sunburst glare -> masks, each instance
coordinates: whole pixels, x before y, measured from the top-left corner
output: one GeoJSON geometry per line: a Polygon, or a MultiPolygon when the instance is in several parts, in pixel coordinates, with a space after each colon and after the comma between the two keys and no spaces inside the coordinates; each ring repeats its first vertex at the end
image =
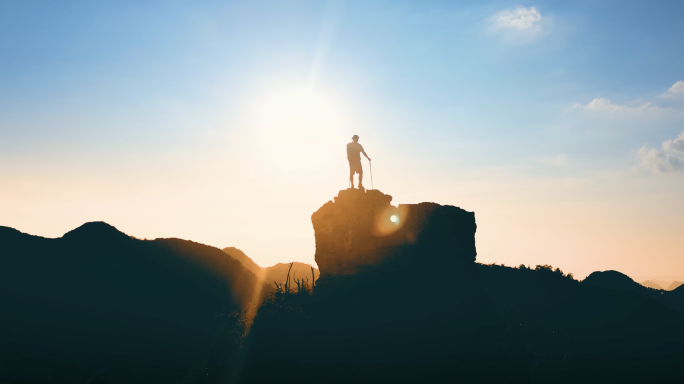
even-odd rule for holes
{"type": "Polygon", "coordinates": [[[259,137],[259,144],[264,159],[275,166],[285,168],[311,163],[313,159],[321,160],[330,155],[332,149],[339,140],[339,133],[343,124],[343,118],[338,105],[328,98],[311,90],[295,88],[271,94],[258,109],[256,117],[259,137]]]}

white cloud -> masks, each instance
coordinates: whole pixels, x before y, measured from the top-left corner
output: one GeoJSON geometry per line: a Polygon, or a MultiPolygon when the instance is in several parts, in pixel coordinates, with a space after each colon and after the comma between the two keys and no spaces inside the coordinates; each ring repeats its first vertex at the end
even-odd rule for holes
{"type": "Polygon", "coordinates": [[[640,160],[639,168],[649,170],[655,173],[659,173],[680,170],[684,169],[684,158],[665,153],[654,148],[649,148],[646,144],[637,152],[640,160]]]}
{"type": "Polygon", "coordinates": [[[542,17],[539,11],[534,7],[527,8],[519,7],[512,11],[502,11],[495,16],[495,26],[505,28],[511,28],[521,30],[528,30],[541,29],[540,20],[541,22],[542,17]]]}
{"type": "Polygon", "coordinates": [[[662,143],[662,147],[665,151],[674,152],[684,153],[684,132],[682,132],[678,137],[673,140],[671,139],[667,140],[662,143]]]}
{"type": "Polygon", "coordinates": [[[661,97],[666,98],[670,98],[680,96],[684,96],[684,81],[679,80],[681,81],[678,81],[663,94],[662,93],[661,97]]]}
{"type": "Polygon", "coordinates": [[[678,81],[672,86],[672,87],[668,89],[668,92],[673,93],[684,93],[684,81],[680,81],[682,80],[678,81]]]}
{"type": "Polygon", "coordinates": [[[585,106],[586,109],[595,110],[604,110],[617,111],[625,108],[625,106],[621,106],[616,104],[611,103],[610,99],[600,98],[594,98],[590,103],[585,106]]]}
{"type": "MultiPolygon", "coordinates": [[[[591,102],[587,104],[584,108],[588,110],[599,111],[626,112],[660,111],[664,109],[656,106],[652,106],[650,102],[648,102],[637,107],[629,107],[629,106],[612,103],[610,99],[602,98],[594,98],[591,102]]],[[[573,105],[574,108],[577,104],[573,105]]]]}
{"type": "Polygon", "coordinates": [[[534,7],[524,8],[526,7],[519,7],[513,10],[508,10],[497,13],[490,18],[490,26],[491,30],[503,34],[504,37],[520,42],[522,37],[522,42],[529,41],[528,39],[536,37],[542,30],[542,25],[548,22],[547,18],[543,17],[539,11],[534,7]]]}
{"type": "MultiPolygon", "coordinates": [[[[672,111],[672,108],[662,108],[654,105],[650,102],[643,103],[642,99],[635,100],[630,104],[638,106],[634,106],[622,105],[613,103],[610,99],[604,98],[596,98],[584,106],[576,103],[572,105],[573,110],[582,107],[587,110],[598,111],[623,112],[651,112],[672,111]]],[[[668,89],[669,90],[660,96],[662,98],[670,98],[679,97],[684,98],[684,81],[678,81],[668,89]]]]}

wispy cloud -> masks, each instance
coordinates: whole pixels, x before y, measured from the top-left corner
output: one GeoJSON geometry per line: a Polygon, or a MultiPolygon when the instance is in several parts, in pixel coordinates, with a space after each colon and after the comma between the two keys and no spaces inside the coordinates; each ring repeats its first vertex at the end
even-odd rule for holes
{"type": "Polygon", "coordinates": [[[665,93],[660,96],[663,98],[684,97],[684,81],[680,80],[673,84],[665,93]]]}
{"type": "MultiPolygon", "coordinates": [[[[636,107],[632,107],[625,105],[621,105],[612,103],[610,99],[602,98],[596,98],[583,107],[588,110],[599,111],[624,112],[633,112],[656,111],[660,111],[664,109],[656,106],[654,106],[649,102],[648,102],[636,107]]],[[[575,107],[582,107],[579,103],[572,106],[575,107]]]]}
{"type": "MultiPolygon", "coordinates": [[[[633,113],[640,112],[657,112],[669,110],[673,108],[664,108],[654,105],[650,102],[643,103],[641,99],[635,100],[632,106],[613,103],[609,98],[594,98],[592,101],[585,105],[576,103],[571,107],[574,109],[582,108],[582,109],[594,111],[625,112],[629,112],[633,113]]],[[[674,85],[669,88],[665,93],[661,95],[661,98],[670,98],[676,96],[684,97],[684,81],[677,81],[674,85]]]]}

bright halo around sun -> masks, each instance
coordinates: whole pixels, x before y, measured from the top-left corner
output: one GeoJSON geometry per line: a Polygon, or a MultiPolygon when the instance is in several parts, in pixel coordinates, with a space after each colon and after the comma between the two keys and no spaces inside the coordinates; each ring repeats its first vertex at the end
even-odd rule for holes
{"type": "Polygon", "coordinates": [[[343,122],[337,105],[326,97],[313,91],[302,89],[291,89],[270,95],[258,110],[259,143],[262,150],[262,156],[275,166],[279,168],[299,167],[308,165],[325,163],[330,156],[332,151],[340,152],[340,156],[344,157],[344,146],[347,142],[336,142],[341,140],[339,133],[343,122]]]}

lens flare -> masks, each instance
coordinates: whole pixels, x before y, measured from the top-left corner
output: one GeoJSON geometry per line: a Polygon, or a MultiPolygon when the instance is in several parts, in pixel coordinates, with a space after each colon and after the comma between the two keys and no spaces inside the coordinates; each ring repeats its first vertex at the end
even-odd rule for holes
{"type": "Polygon", "coordinates": [[[377,236],[388,236],[400,229],[405,222],[408,213],[405,206],[395,207],[390,205],[378,213],[375,219],[375,227],[374,234],[377,236]]]}

